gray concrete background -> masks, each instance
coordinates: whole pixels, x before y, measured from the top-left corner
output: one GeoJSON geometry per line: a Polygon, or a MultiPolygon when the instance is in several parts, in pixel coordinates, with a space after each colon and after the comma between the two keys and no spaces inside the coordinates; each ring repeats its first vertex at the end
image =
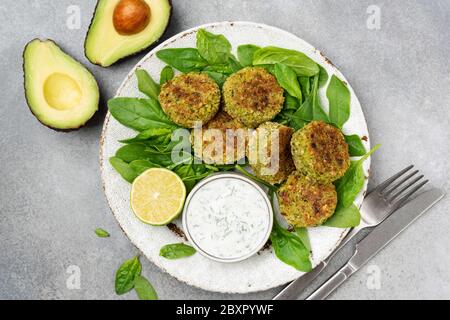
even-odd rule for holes
{"type": "MultiPolygon", "coordinates": [[[[99,139],[102,123],[106,110],[105,101],[112,96],[127,73],[143,54],[106,69],[90,65],[83,54],[83,41],[95,4],[95,0],[2,0],[0,4],[0,57],[2,102],[0,106],[0,171],[0,299],[135,299],[134,292],[118,298],[114,293],[114,272],[122,261],[135,255],[137,251],[121,231],[106,203],[101,186],[98,159],[99,139]],[[82,62],[95,74],[101,88],[102,100],[99,113],[87,126],[76,132],[59,133],[42,126],[29,112],[23,97],[22,50],[26,43],[36,37],[54,39],[62,48],[82,62]],[[81,30],[69,30],[66,25],[68,5],[80,5],[82,16],[81,30]],[[79,266],[81,271],[81,289],[71,290],[66,288],[67,268],[71,265],[79,266]],[[98,239],[93,232],[96,227],[101,227],[112,233],[109,239],[98,239]]],[[[449,191],[450,154],[449,145],[450,137],[448,108],[450,104],[450,1],[372,1],[226,0],[173,0],[174,14],[166,38],[191,27],[204,23],[227,20],[242,20],[266,23],[292,32],[325,52],[350,81],[363,106],[373,142],[384,144],[373,157],[371,184],[376,183],[408,164],[414,163],[434,184],[449,191]],[[366,25],[368,5],[378,5],[381,9],[381,30],[369,30],[366,25]]],[[[368,290],[369,270],[365,267],[340,288],[331,298],[338,299],[450,298],[450,260],[449,255],[450,233],[450,198],[446,197],[442,202],[412,226],[370,263],[380,269],[381,289],[368,290]]],[[[162,299],[271,298],[279,289],[248,295],[224,295],[202,291],[179,282],[161,271],[149,261],[142,259],[143,273],[154,285],[162,299]]],[[[349,256],[348,249],[317,282],[322,281],[349,256]]]]}

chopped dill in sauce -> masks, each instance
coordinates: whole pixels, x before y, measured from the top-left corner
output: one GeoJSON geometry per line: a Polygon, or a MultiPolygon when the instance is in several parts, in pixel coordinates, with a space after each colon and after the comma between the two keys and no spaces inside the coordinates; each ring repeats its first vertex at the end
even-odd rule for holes
{"type": "Polygon", "coordinates": [[[197,190],[189,201],[189,205],[185,213],[186,217],[186,226],[193,242],[207,254],[219,259],[238,259],[256,252],[265,244],[271,224],[271,211],[264,196],[258,188],[242,179],[228,177],[210,181],[197,190]]]}

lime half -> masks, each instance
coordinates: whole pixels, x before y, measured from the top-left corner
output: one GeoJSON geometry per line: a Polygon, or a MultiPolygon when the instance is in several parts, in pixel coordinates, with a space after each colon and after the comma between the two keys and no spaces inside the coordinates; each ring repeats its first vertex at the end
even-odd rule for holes
{"type": "Polygon", "coordinates": [[[134,180],[131,190],[131,207],[136,216],[142,221],[148,224],[155,225],[165,225],[169,223],[173,220],[178,217],[182,210],[186,196],[186,188],[181,178],[176,174],[168,169],[156,168],[152,168],[144,172],[134,180]]]}

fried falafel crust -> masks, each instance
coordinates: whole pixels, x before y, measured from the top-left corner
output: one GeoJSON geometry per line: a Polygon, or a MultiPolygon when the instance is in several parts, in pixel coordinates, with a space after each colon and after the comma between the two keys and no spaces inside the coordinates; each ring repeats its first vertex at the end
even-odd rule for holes
{"type": "Polygon", "coordinates": [[[332,182],[342,177],[350,166],[350,158],[347,144],[341,131],[337,128],[331,125],[321,121],[312,121],[304,127],[293,134],[291,141],[291,149],[295,165],[298,170],[312,179],[322,182],[332,182]]]}
{"type": "Polygon", "coordinates": [[[193,130],[191,134],[191,141],[193,145],[194,154],[208,164],[232,164],[245,157],[249,133],[246,127],[236,119],[233,118],[223,111],[219,111],[214,118],[201,128],[200,132],[193,130]],[[216,140],[216,134],[218,134],[222,137],[217,141],[216,140]],[[220,147],[213,144],[220,143],[220,147]],[[216,132],[212,131],[214,128],[216,132]]]}
{"type": "Polygon", "coordinates": [[[215,81],[206,74],[193,72],[191,73],[178,75],[163,85],[160,92],[159,98],[163,111],[169,116],[172,121],[181,126],[189,128],[193,128],[197,122],[205,124],[215,116],[219,109],[220,99],[220,90],[215,81]]]}
{"type": "Polygon", "coordinates": [[[309,227],[321,225],[334,214],[337,203],[337,194],[333,183],[321,183],[313,180],[302,174],[301,172],[295,171],[280,188],[277,193],[279,204],[281,214],[284,216],[288,223],[295,227],[309,227]]]}
{"type": "Polygon", "coordinates": [[[284,101],[284,90],[278,83],[275,77],[262,67],[247,67],[230,76],[223,85],[224,110],[231,116],[238,119],[248,127],[253,128],[264,122],[272,120],[282,109],[284,101]]]}
{"type": "Polygon", "coordinates": [[[294,131],[292,128],[273,122],[265,122],[254,131],[250,137],[247,150],[247,154],[252,170],[257,177],[273,185],[281,183],[286,180],[291,173],[296,169],[291,155],[290,144],[291,137],[294,131]],[[273,142],[272,139],[277,139],[278,141],[273,142]]]}

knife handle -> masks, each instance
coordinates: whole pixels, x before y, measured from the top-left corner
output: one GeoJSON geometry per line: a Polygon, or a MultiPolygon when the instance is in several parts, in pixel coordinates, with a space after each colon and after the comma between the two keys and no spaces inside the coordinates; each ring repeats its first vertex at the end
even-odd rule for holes
{"type": "Polygon", "coordinates": [[[305,300],[323,300],[326,298],[336,289],[350,277],[350,276],[357,270],[350,265],[351,264],[347,264],[342,268],[330,278],[320,287],[305,300]]]}

